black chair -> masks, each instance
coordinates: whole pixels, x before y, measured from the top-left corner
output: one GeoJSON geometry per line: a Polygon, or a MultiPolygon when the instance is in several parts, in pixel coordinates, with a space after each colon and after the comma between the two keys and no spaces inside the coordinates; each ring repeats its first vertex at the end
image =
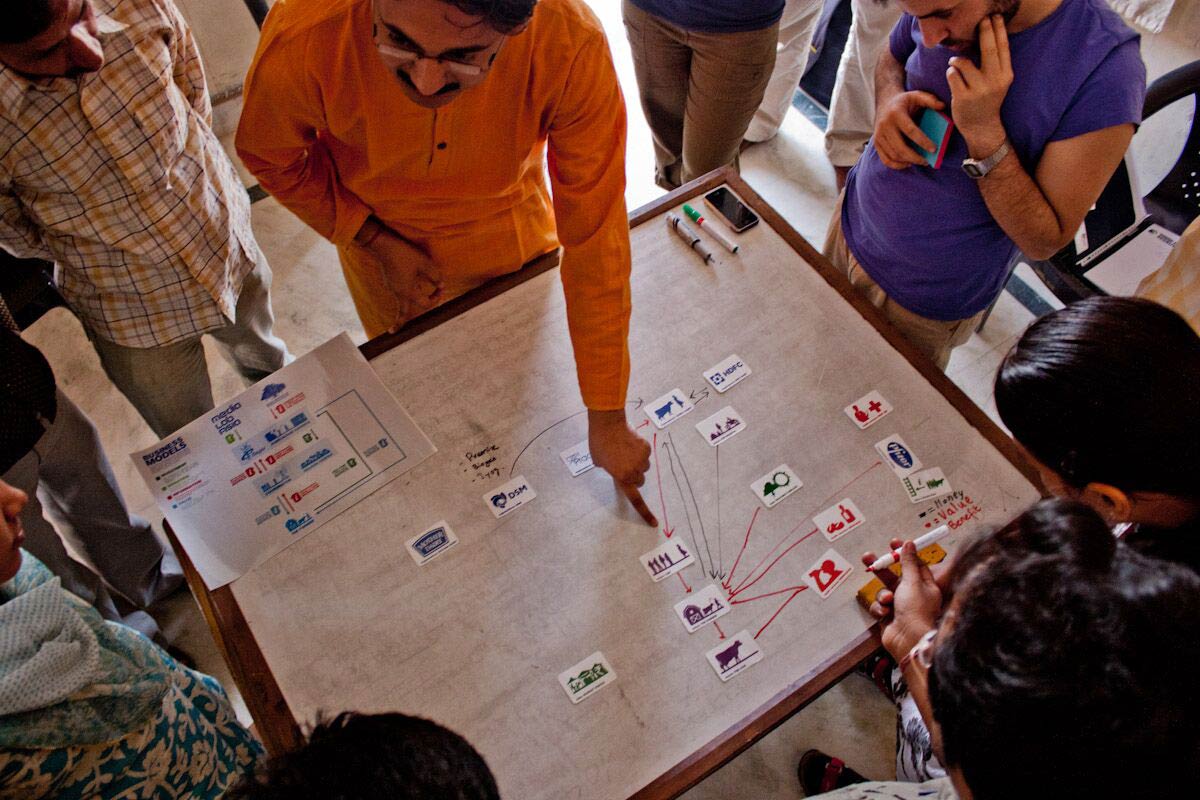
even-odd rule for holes
{"type": "MultiPolygon", "coordinates": [[[[1194,114],[1186,141],[1176,162],[1165,177],[1142,200],[1149,218],[1139,229],[1154,222],[1179,235],[1200,212],[1200,124],[1194,114]]],[[[1091,264],[1080,264],[1080,255],[1073,242],[1047,261],[1019,258],[1029,264],[1054,295],[1065,303],[1104,293],[1082,277],[1091,264]]],[[[1193,112],[1200,111],[1200,61],[1193,61],[1158,78],[1148,88],[1143,111],[1143,121],[1176,102],[1192,97],[1193,112]]],[[[1119,214],[1121,205],[1128,203],[1131,181],[1126,162],[1122,162],[1085,220],[1091,220],[1094,216],[1119,214]]],[[[1095,245],[1107,243],[1096,242],[1084,253],[1095,252],[1095,245]]],[[[1119,245],[1128,237],[1112,244],[1119,245]]]]}
{"type": "Polygon", "coordinates": [[[58,306],[66,307],[66,303],[56,289],[53,282],[53,264],[37,259],[19,259],[0,249],[0,294],[20,329],[25,329],[51,309],[58,306]]]}
{"type": "Polygon", "coordinates": [[[266,0],[244,0],[245,5],[253,17],[257,27],[261,29],[264,20],[269,10],[266,0]]]}

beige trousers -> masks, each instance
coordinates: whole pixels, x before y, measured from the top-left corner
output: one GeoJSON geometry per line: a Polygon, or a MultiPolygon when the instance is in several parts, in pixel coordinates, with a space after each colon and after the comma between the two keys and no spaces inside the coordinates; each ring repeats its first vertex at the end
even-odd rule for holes
{"type": "Polygon", "coordinates": [[[631,48],[642,108],[653,135],[657,184],[670,190],[710,171],[726,165],[737,166],[740,143],[761,102],[775,63],[779,24],[754,31],[731,33],[705,33],[688,31],[644,11],[624,0],[623,17],[631,48]]]}
{"type": "Polygon", "coordinates": [[[954,348],[966,342],[977,327],[986,310],[966,319],[947,321],[929,319],[908,310],[889,297],[885,292],[865,271],[849,249],[843,234],[841,220],[844,193],[838,200],[822,252],[848,279],[853,287],[884,315],[907,339],[944,371],[954,348]]]}
{"type": "Polygon", "coordinates": [[[825,149],[832,164],[839,167],[853,166],[873,134],[875,105],[874,74],[880,55],[887,51],[889,36],[902,12],[897,0],[882,4],[875,0],[851,0],[853,18],[834,85],[825,137],[825,149]]]}
{"type": "Polygon", "coordinates": [[[775,65],[763,99],[745,135],[745,139],[752,142],[765,142],[777,134],[789,110],[812,51],[812,41],[823,6],[822,0],[787,0],[780,22],[779,35],[775,65]]]}

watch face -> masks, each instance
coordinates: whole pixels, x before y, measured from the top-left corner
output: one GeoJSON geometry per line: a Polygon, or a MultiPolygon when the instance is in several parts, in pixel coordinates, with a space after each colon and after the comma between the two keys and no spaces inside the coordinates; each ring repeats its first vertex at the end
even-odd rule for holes
{"type": "Polygon", "coordinates": [[[966,161],[961,164],[963,169],[971,178],[979,178],[984,176],[984,171],[980,169],[976,162],[970,161],[966,161]]]}

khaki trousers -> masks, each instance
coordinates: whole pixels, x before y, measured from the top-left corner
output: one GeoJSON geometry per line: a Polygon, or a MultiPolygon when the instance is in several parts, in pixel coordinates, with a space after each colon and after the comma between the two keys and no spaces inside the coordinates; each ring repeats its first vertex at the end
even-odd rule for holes
{"type": "Polygon", "coordinates": [[[657,184],[670,190],[710,171],[726,165],[737,166],[740,144],[761,102],[774,66],[779,29],[778,23],[756,31],[729,33],[688,32],[623,0],[623,17],[631,48],[642,107],[654,139],[657,184]]]}
{"type": "Polygon", "coordinates": [[[850,251],[843,234],[841,220],[844,193],[838,200],[822,252],[848,279],[853,287],[884,315],[907,339],[944,371],[954,348],[966,342],[977,327],[986,310],[966,319],[947,321],[929,319],[908,310],[889,297],[882,288],[870,277],[850,251]]]}

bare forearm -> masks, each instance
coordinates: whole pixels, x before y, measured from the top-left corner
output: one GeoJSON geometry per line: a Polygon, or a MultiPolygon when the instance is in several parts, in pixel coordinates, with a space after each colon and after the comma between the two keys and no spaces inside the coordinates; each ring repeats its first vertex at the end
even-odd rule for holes
{"type": "Polygon", "coordinates": [[[875,70],[875,104],[876,112],[897,95],[905,91],[905,69],[894,57],[889,50],[885,50],[880,57],[875,70]]]}
{"type": "MultiPolygon", "coordinates": [[[[1065,230],[1062,221],[1038,185],[1021,164],[1015,153],[1011,152],[979,182],[979,187],[990,213],[1006,234],[1028,257],[1039,260],[1047,259],[1063,247],[1073,234],[1073,230],[1065,230]]],[[[999,147],[988,145],[977,148],[969,145],[970,155],[974,158],[986,158],[999,147]]]]}

